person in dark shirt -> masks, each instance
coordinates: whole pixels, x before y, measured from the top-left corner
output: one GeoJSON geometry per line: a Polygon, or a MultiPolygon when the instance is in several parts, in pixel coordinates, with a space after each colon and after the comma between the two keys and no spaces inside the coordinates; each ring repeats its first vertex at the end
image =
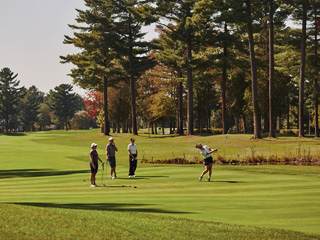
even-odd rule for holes
{"type": "Polygon", "coordinates": [[[111,136],[109,139],[109,143],[106,147],[106,158],[109,163],[110,167],[110,179],[114,179],[117,178],[116,173],[116,163],[115,152],[118,151],[118,150],[114,142],[114,140],[111,136]]]}
{"type": "Polygon", "coordinates": [[[91,183],[90,187],[98,187],[100,186],[95,183],[95,177],[98,171],[98,159],[103,165],[103,163],[98,155],[97,150],[96,152],[97,146],[96,142],[91,144],[90,158],[90,164],[91,174],[90,179],[91,183]]]}

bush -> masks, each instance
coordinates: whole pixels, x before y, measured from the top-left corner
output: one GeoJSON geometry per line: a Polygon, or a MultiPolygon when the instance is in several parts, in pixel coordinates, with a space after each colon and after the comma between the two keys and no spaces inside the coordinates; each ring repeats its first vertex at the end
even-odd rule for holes
{"type": "Polygon", "coordinates": [[[72,129],[77,130],[89,129],[90,125],[90,118],[88,116],[87,112],[84,110],[80,110],[82,111],[77,111],[74,116],[71,120],[70,122],[71,126],[72,129]]]}

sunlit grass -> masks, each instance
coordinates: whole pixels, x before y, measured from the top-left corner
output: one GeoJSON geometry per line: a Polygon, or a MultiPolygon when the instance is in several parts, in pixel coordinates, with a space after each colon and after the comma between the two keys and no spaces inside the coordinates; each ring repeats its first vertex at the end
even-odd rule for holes
{"type": "MultiPolygon", "coordinates": [[[[103,183],[107,187],[89,188],[89,159],[90,143],[97,142],[100,158],[105,159],[105,147],[108,138],[95,130],[89,131],[57,131],[32,133],[19,136],[0,136],[0,199],[1,205],[0,239],[47,239],[51,236],[55,239],[74,239],[74,235],[81,239],[87,238],[106,239],[286,239],[317,239],[320,235],[320,171],[320,167],[272,166],[214,166],[212,182],[198,182],[198,176],[204,169],[203,165],[159,165],[138,163],[137,178],[128,180],[128,154],[126,150],[131,134],[112,134],[119,149],[117,156],[117,171],[119,178],[115,180],[107,180],[109,167],[105,170],[103,180],[101,165],[97,177],[97,184],[103,183]],[[90,230],[95,225],[97,229],[97,236],[90,236],[90,230]],[[313,237],[307,234],[317,234],[313,237]]],[[[192,157],[201,155],[193,146],[199,142],[214,147],[226,136],[220,135],[200,137],[170,136],[150,136],[142,134],[136,137],[140,157],[144,154],[146,158],[167,159],[184,155],[192,157]]],[[[267,146],[275,152],[282,148],[277,145],[286,144],[286,149],[279,153],[286,154],[290,148],[294,149],[301,143],[300,149],[310,146],[317,148],[318,140],[283,137],[276,139],[252,140],[250,135],[229,135],[221,149],[228,153],[241,148],[250,148],[250,144],[254,144],[257,151],[267,146]]]]}

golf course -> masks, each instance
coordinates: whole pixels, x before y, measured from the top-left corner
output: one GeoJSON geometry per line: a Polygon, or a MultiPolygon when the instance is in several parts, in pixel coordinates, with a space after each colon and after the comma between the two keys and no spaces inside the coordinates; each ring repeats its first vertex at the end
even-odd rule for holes
{"type": "Polygon", "coordinates": [[[320,140],[309,137],[301,138],[291,135],[279,135],[276,139],[265,138],[254,140],[250,134],[207,135],[203,136],[154,135],[142,133],[135,137],[138,150],[138,164],[135,178],[128,178],[128,153],[127,148],[131,134],[111,134],[117,146],[116,161],[117,179],[109,179],[110,166],[105,164],[103,173],[101,163],[95,181],[101,187],[91,188],[90,183],[89,153],[91,149],[91,143],[98,143],[97,151],[101,159],[105,162],[105,149],[109,136],[105,136],[96,129],[79,131],[56,131],[25,133],[19,133],[0,135],[0,239],[239,239],[320,239],[320,166],[266,165],[214,165],[211,182],[206,182],[207,174],[200,183],[198,177],[204,169],[203,164],[165,164],[141,163],[140,160],[162,160],[178,158],[199,161],[201,156],[195,146],[197,142],[219,150],[213,156],[214,160],[219,156],[227,159],[240,160],[253,155],[266,156],[320,156],[320,140]]]}

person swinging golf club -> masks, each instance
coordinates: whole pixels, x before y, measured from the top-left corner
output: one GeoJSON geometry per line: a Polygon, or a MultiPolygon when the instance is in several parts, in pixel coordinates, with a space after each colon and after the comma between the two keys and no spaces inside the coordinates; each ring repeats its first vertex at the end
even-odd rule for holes
{"type": "Polygon", "coordinates": [[[91,145],[90,158],[90,164],[91,174],[90,179],[91,183],[90,187],[98,187],[100,186],[95,183],[95,178],[98,171],[98,159],[103,165],[103,163],[98,154],[96,150],[97,149],[97,145],[96,143],[92,143],[91,145]]]}
{"type": "Polygon", "coordinates": [[[208,172],[208,178],[207,182],[210,182],[212,171],[213,157],[212,159],[211,153],[217,152],[219,150],[217,149],[213,149],[205,145],[203,147],[201,144],[197,144],[195,147],[199,149],[200,149],[200,153],[203,157],[205,168],[205,169],[199,177],[199,181],[202,181],[203,176],[208,172]]]}

